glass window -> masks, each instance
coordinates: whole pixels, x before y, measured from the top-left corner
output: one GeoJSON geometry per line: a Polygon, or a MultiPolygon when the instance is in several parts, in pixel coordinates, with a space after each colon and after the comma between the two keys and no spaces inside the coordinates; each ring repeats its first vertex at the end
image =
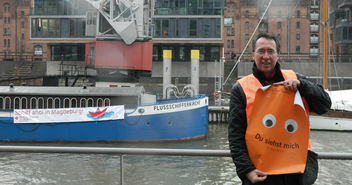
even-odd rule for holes
{"type": "Polygon", "coordinates": [[[249,29],[249,22],[245,22],[245,29],[249,29]]]}
{"type": "Polygon", "coordinates": [[[24,22],[21,22],[21,28],[24,28],[24,22]]]}
{"type": "Polygon", "coordinates": [[[296,40],[300,40],[300,34],[296,34],[296,40]]]}
{"type": "Polygon", "coordinates": [[[300,19],[301,14],[300,10],[297,10],[296,14],[298,19],[299,17],[300,19]]]}
{"type": "Polygon", "coordinates": [[[227,40],[227,48],[230,48],[231,44],[230,46],[230,40],[227,40]]]}
{"type": "Polygon", "coordinates": [[[160,32],[161,34],[161,22],[160,24],[161,20],[157,19],[155,21],[155,31],[154,36],[161,36],[160,32]]]}
{"type": "Polygon", "coordinates": [[[300,46],[296,46],[296,53],[300,53],[300,46]]]}
{"type": "Polygon", "coordinates": [[[228,37],[229,36],[231,35],[231,28],[228,27],[226,30],[228,31],[226,32],[228,37]]]}
{"type": "Polygon", "coordinates": [[[296,22],[296,29],[300,29],[300,22],[296,22]]]}
{"type": "Polygon", "coordinates": [[[11,20],[10,16],[9,18],[8,16],[8,24],[10,24],[11,20]]]}
{"type": "Polygon", "coordinates": [[[168,32],[169,28],[169,20],[162,20],[162,37],[167,37],[169,34],[169,30],[168,32]]]}
{"type": "Polygon", "coordinates": [[[249,34],[245,34],[245,40],[248,40],[249,38],[249,34]]]}
{"type": "Polygon", "coordinates": [[[21,17],[24,17],[24,11],[22,9],[21,13],[21,17]]]}
{"type": "Polygon", "coordinates": [[[249,11],[247,9],[245,12],[245,17],[248,18],[249,18],[249,11]]]}
{"type": "Polygon", "coordinates": [[[281,40],[281,34],[278,34],[277,37],[278,40],[281,40]]]}
{"type": "Polygon", "coordinates": [[[4,17],[4,24],[7,24],[7,17],[4,17]]]}
{"type": "Polygon", "coordinates": [[[7,45],[7,41],[8,40],[4,39],[4,46],[6,49],[7,45]]]}
{"type": "Polygon", "coordinates": [[[10,39],[8,39],[7,47],[10,48],[10,39]]]}
{"type": "Polygon", "coordinates": [[[227,26],[231,26],[233,23],[233,18],[224,18],[224,25],[227,26]]]}
{"type": "Polygon", "coordinates": [[[189,31],[190,37],[196,37],[197,35],[197,20],[190,20],[190,33],[189,31]]]}
{"type": "Polygon", "coordinates": [[[25,38],[25,36],[23,32],[21,35],[21,39],[24,40],[25,38]]]}
{"type": "Polygon", "coordinates": [[[231,40],[231,48],[234,48],[234,40],[231,40]]]}
{"type": "Polygon", "coordinates": [[[281,29],[281,22],[277,22],[277,29],[281,29]]]}
{"type": "Polygon", "coordinates": [[[43,46],[37,45],[34,47],[34,55],[42,55],[43,54],[42,47],[43,46]]]}

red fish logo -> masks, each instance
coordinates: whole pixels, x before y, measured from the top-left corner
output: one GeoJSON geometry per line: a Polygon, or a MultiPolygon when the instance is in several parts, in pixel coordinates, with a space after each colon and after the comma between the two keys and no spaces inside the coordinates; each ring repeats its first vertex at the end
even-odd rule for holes
{"type": "Polygon", "coordinates": [[[107,108],[106,108],[103,110],[101,112],[99,108],[97,108],[96,112],[89,112],[90,115],[94,118],[100,118],[104,116],[106,112],[107,108]]]}

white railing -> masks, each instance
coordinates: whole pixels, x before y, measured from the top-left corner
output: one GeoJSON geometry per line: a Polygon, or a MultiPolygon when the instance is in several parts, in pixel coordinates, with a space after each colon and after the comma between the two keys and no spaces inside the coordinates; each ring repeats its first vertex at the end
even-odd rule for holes
{"type": "MultiPolygon", "coordinates": [[[[99,154],[120,155],[120,184],[123,185],[124,184],[123,165],[123,155],[157,155],[180,156],[196,156],[219,157],[230,157],[230,150],[215,150],[193,149],[169,149],[147,148],[122,148],[100,147],[61,147],[39,146],[0,146],[0,152],[19,153],[63,153],[86,154],[99,154]]],[[[346,160],[352,160],[352,153],[340,153],[322,152],[318,152],[318,158],[321,159],[346,160]]]]}

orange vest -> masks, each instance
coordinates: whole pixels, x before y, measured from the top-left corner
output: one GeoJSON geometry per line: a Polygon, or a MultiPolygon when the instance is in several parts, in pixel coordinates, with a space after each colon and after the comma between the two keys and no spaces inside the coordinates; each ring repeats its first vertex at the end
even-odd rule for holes
{"type": "MultiPolygon", "coordinates": [[[[249,118],[251,114],[256,92],[258,89],[263,87],[259,80],[252,74],[249,75],[244,77],[238,80],[238,82],[241,86],[243,90],[246,97],[246,107],[247,123],[249,123],[249,118]]],[[[296,73],[292,70],[281,70],[281,72],[285,80],[293,79],[297,79],[296,73]]],[[[305,99],[302,97],[307,116],[309,116],[309,107],[305,99]]],[[[311,149],[311,145],[309,139],[308,149],[312,150],[311,149]]]]}

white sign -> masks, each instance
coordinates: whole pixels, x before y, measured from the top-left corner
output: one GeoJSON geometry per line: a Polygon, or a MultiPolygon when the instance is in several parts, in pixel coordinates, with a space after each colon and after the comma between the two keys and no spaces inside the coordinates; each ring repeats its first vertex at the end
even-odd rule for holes
{"type": "Polygon", "coordinates": [[[75,108],[71,108],[49,109],[14,109],[14,123],[50,123],[73,122],[94,121],[113,120],[120,119],[124,119],[125,110],[123,105],[119,106],[99,107],[75,108]]]}

